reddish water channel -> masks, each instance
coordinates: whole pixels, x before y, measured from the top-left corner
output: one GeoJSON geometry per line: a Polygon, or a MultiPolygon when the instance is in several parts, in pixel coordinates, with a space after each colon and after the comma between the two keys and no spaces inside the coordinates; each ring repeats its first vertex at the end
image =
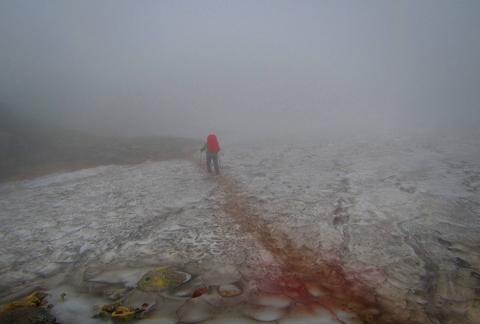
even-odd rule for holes
{"type": "MultiPolygon", "coordinates": [[[[399,323],[394,319],[389,317],[385,312],[376,298],[374,290],[357,280],[359,273],[353,272],[346,272],[340,259],[335,256],[329,256],[321,251],[314,251],[304,247],[298,248],[286,234],[278,231],[272,232],[260,215],[256,212],[255,208],[245,201],[238,186],[231,180],[225,177],[215,178],[225,194],[224,209],[226,213],[235,219],[243,231],[250,233],[258,240],[263,247],[271,253],[275,261],[273,264],[257,265],[265,271],[260,277],[256,278],[257,286],[261,293],[287,296],[295,301],[292,312],[302,313],[306,315],[315,313],[320,308],[328,310],[336,320],[343,323],[352,322],[348,320],[344,322],[341,315],[347,313],[352,313],[364,323],[399,323]]],[[[368,276],[376,277],[379,282],[384,279],[383,273],[376,269],[370,269],[368,276]]]]}

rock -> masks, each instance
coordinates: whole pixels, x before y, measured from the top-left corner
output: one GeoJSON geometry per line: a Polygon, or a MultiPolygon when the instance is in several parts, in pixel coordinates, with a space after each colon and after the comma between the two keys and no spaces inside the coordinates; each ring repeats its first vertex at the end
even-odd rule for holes
{"type": "Polygon", "coordinates": [[[201,280],[199,277],[196,277],[189,281],[189,282],[169,291],[162,292],[162,296],[173,299],[182,299],[191,298],[197,288],[205,286],[205,285],[201,280]]]}
{"type": "Polygon", "coordinates": [[[215,308],[222,308],[226,306],[225,299],[216,293],[212,293],[211,292],[204,294],[197,299],[201,299],[215,308]]]}
{"type": "Polygon", "coordinates": [[[128,294],[124,300],[111,304],[103,305],[96,315],[94,315],[95,317],[108,319],[109,318],[121,320],[129,320],[135,318],[142,318],[153,308],[156,303],[156,296],[152,293],[145,292],[138,290],[134,290],[128,294]]]}
{"type": "Polygon", "coordinates": [[[347,324],[362,324],[363,322],[357,315],[349,312],[342,311],[338,311],[337,313],[336,311],[336,315],[339,320],[347,324]]]}
{"type": "Polygon", "coordinates": [[[119,303],[114,304],[110,304],[102,306],[100,311],[93,316],[95,318],[109,319],[110,318],[114,320],[127,320],[138,319],[143,318],[148,311],[153,307],[147,303],[140,304],[139,307],[135,307],[123,305],[119,303]]]}
{"type": "Polygon", "coordinates": [[[472,302],[471,307],[469,307],[466,314],[467,314],[467,317],[470,323],[480,323],[480,300],[477,300],[472,302]]]}
{"type": "Polygon", "coordinates": [[[331,313],[326,309],[320,306],[312,307],[298,307],[292,312],[286,316],[277,323],[282,324],[296,324],[300,323],[305,324],[339,324],[340,322],[336,320],[332,313],[331,313]]]}
{"type": "Polygon", "coordinates": [[[115,304],[110,304],[104,305],[101,307],[101,311],[109,313],[113,313],[118,306],[120,306],[120,303],[113,303],[115,304]]]}
{"type": "Polygon", "coordinates": [[[0,323],[5,324],[55,324],[56,322],[55,318],[45,309],[40,307],[20,307],[13,309],[0,313],[0,323]]]}
{"type": "Polygon", "coordinates": [[[34,292],[29,295],[23,298],[9,303],[4,306],[3,311],[9,311],[17,308],[30,307],[36,307],[41,305],[45,303],[46,301],[45,297],[47,296],[45,293],[41,292],[34,292]]]}
{"type": "Polygon", "coordinates": [[[137,309],[145,308],[145,312],[148,312],[156,303],[157,296],[153,293],[140,291],[141,290],[134,290],[127,295],[126,294],[125,300],[125,304],[134,308],[137,309]],[[145,305],[149,305],[146,308],[145,305]]]}
{"type": "Polygon", "coordinates": [[[223,297],[233,297],[242,294],[242,289],[233,284],[227,284],[219,286],[217,290],[220,296],[221,295],[223,297]]]}
{"type": "Polygon", "coordinates": [[[219,285],[228,284],[239,281],[241,279],[241,275],[235,267],[230,265],[216,267],[212,270],[207,272],[202,275],[202,278],[205,284],[214,286],[219,285]]]}
{"type": "Polygon", "coordinates": [[[199,298],[197,299],[192,299],[187,301],[177,312],[180,322],[185,323],[195,323],[203,321],[209,319],[213,314],[213,307],[203,300],[199,298]]]}
{"type": "Polygon", "coordinates": [[[115,288],[111,289],[108,289],[104,290],[104,296],[113,301],[115,301],[125,297],[125,296],[129,290],[125,288],[115,288]]]}
{"type": "Polygon", "coordinates": [[[262,321],[275,321],[280,319],[286,314],[286,310],[279,308],[268,306],[248,305],[243,308],[243,314],[255,320],[262,321]]]}
{"type": "Polygon", "coordinates": [[[114,319],[128,320],[133,319],[135,315],[135,311],[133,308],[125,306],[119,306],[111,313],[111,317],[114,319]]]}
{"type": "Polygon", "coordinates": [[[227,324],[225,323],[232,324],[254,324],[259,322],[255,320],[240,315],[230,314],[224,314],[215,317],[204,322],[201,323],[206,324],[227,324]]]}
{"type": "Polygon", "coordinates": [[[291,299],[287,297],[282,295],[262,294],[261,294],[252,299],[251,302],[252,304],[264,306],[269,306],[277,308],[285,308],[291,305],[292,301],[291,299]]]}
{"type": "Polygon", "coordinates": [[[185,304],[185,299],[179,300],[173,299],[159,298],[156,304],[154,309],[150,315],[138,322],[138,324],[172,324],[179,323],[177,311],[185,304]]]}
{"type": "Polygon", "coordinates": [[[191,279],[191,275],[185,272],[178,271],[171,269],[167,267],[159,267],[147,273],[138,281],[137,286],[140,289],[146,291],[153,291],[158,292],[177,287],[191,279]]]}
{"type": "Polygon", "coordinates": [[[187,288],[181,288],[178,290],[173,291],[171,294],[166,294],[165,297],[170,298],[190,298],[193,294],[196,289],[192,288],[193,287],[189,287],[187,288]]]}
{"type": "Polygon", "coordinates": [[[200,296],[204,295],[204,294],[209,292],[209,288],[205,286],[201,286],[203,287],[199,287],[193,292],[191,297],[194,298],[200,297],[200,296]]]}
{"type": "Polygon", "coordinates": [[[90,279],[87,281],[101,283],[118,284],[122,284],[126,287],[130,288],[134,288],[139,280],[149,270],[144,268],[138,269],[122,269],[105,272],[90,279]]]}
{"type": "Polygon", "coordinates": [[[305,287],[311,296],[316,297],[321,297],[325,295],[326,294],[324,290],[320,288],[317,284],[309,282],[307,282],[306,284],[305,282],[305,287]]]}
{"type": "Polygon", "coordinates": [[[176,316],[171,316],[173,317],[165,316],[167,317],[161,316],[159,317],[155,316],[155,318],[149,319],[142,319],[141,324],[174,324],[178,323],[176,316]]]}

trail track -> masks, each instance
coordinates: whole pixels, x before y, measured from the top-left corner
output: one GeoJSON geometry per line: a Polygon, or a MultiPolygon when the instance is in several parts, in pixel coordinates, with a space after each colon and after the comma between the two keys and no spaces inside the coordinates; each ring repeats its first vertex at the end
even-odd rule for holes
{"type": "Polygon", "coordinates": [[[322,255],[322,251],[315,251],[304,246],[298,247],[288,234],[277,231],[273,232],[268,223],[244,198],[244,194],[234,180],[222,175],[214,178],[224,193],[224,203],[223,208],[228,216],[232,217],[245,233],[250,233],[273,257],[276,263],[257,265],[265,270],[262,277],[256,278],[260,291],[269,293],[285,295],[295,300],[297,304],[306,307],[307,312],[317,304],[329,310],[339,322],[345,323],[335,315],[340,309],[357,314],[364,323],[398,323],[381,311],[381,307],[375,297],[374,291],[357,280],[354,273],[350,274],[345,273],[339,258],[335,256],[322,255]],[[313,296],[308,290],[308,286],[312,283],[319,285],[325,294],[321,297],[313,296]]]}

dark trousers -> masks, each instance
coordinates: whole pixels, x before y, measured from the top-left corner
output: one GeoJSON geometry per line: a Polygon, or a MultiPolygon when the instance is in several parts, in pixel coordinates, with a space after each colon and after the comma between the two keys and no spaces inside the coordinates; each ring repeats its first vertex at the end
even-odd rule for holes
{"type": "Polygon", "coordinates": [[[210,174],[212,171],[211,166],[212,160],[215,172],[218,176],[219,172],[218,153],[214,152],[209,152],[207,151],[206,155],[206,159],[207,169],[210,174]]]}

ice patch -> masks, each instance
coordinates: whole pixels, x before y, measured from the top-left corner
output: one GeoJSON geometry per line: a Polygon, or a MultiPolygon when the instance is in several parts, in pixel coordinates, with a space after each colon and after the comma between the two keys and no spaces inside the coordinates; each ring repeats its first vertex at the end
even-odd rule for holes
{"type": "Polygon", "coordinates": [[[212,306],[205,301],[199,298],[189,300],[179,309],[177,313],[181,322],[186,323],[195,323],[203,321],[209,319],[213,314],[213,310],[212,306]]]}
{"type": "Polygon", "coordinates": [[[346,324],[362,324],[363,322],[358,316],[352,313],[347,312],[343,311],[340,311],[336,313],[337,318],[346,324]]]}
{"type": "Polygon", "coordinates": [[[142,277],[146,273],[152,269],[150,268],[141,268],[137,269],[122,269],[105,272],[90,279],[88,281],[92,282],[105,283],[118,284],[122,284],[126,286],[124,287],[132,288],[136,287],[137,283],[142,277]]]}
{"type": "Polygon", "coordinates": [[[340,322],[336,320],[330,312],[324,308],[320,306],[316,306],[314,307],[299,307],[278,322],[280,324],[300,324],[298,323],[307,324],[339,324],[340,322]]]}
{"type": "Polygon", "coordinates": [[[158,317],[143,319],[141,321],[142,324],[174,324],[178,323],[178,321],[175,316],[174,318],[173,316],[171,317],[158,317]]]}
{"type": "Polygon", "coordinates": [[[212,265],[212,269],[203,274],[202,278],[206,285],[218,285],[229,284],[237,281],[241,279],[241,275],[236,267],[231,265],[218,266],[212,265]]]}
{"type": "Polygon", "coordinates": [[[32,180],[28,180],[22,181],[22,185],[26,188],[32,189],[50,185],[64,183],[70,181],[77,180],[97,175],[107,170],[110,166],[101,166],[99,167],[85,169],[77,171],[69,172],[58,173],[37,178],[32,180]]]}
{"type": "Polygon", "coordinates": [[[224,314],[214,318],[201,323],[208,324],[253,324],[258,323],[258,321],[242,317],[241,317],[237,315],[224,314]]]}
{"type": "Polygon", "coordinates": [[[97,324],[104,323],[104,320],[92,318],[95,313],[95,306],[106,304],[106,300],[85,294],[78,293],[68,287],[62,286],[49,291],[49,295],[48,299],[54,306],[51,311],[54,316],[62,323],[74,323],[97,324]],[[62,293],[67,293],[63,302],[60,297],[62,293]]]}
{"type": "Polygon", "coordinates": [[[250,301],[252,304],[264,306],[269,306],[277,308],[285,308],[291,305],[292,301],[291,299],[285,296],[277,295],[271,295],[264,294],[257,296],[250,301]]]}
{"type": "Polygon", "coordinates": [[[248,305],[244,307],[243,312],[246,316],[259,321],[275,321],[280,319],[287,313],[284,309],[267,306],[248,305]]]}
{"type": "Polygon", "coordinates": [[[233,284],[225,284],[227,285],[222,285],[218,287],[218,293],[223,297],[232,297],[240,295],[242,292],[242,290],[240,288],[233,284]]]}
{"type": "Polygon", "coordinates": [[[320,297],[325,295],[326,294],[325,291],[316,284],[315,283],[307,282],[306,284],[305,282],[305,287],[309,293],[311,295],[314,297],[320,297]]]}

